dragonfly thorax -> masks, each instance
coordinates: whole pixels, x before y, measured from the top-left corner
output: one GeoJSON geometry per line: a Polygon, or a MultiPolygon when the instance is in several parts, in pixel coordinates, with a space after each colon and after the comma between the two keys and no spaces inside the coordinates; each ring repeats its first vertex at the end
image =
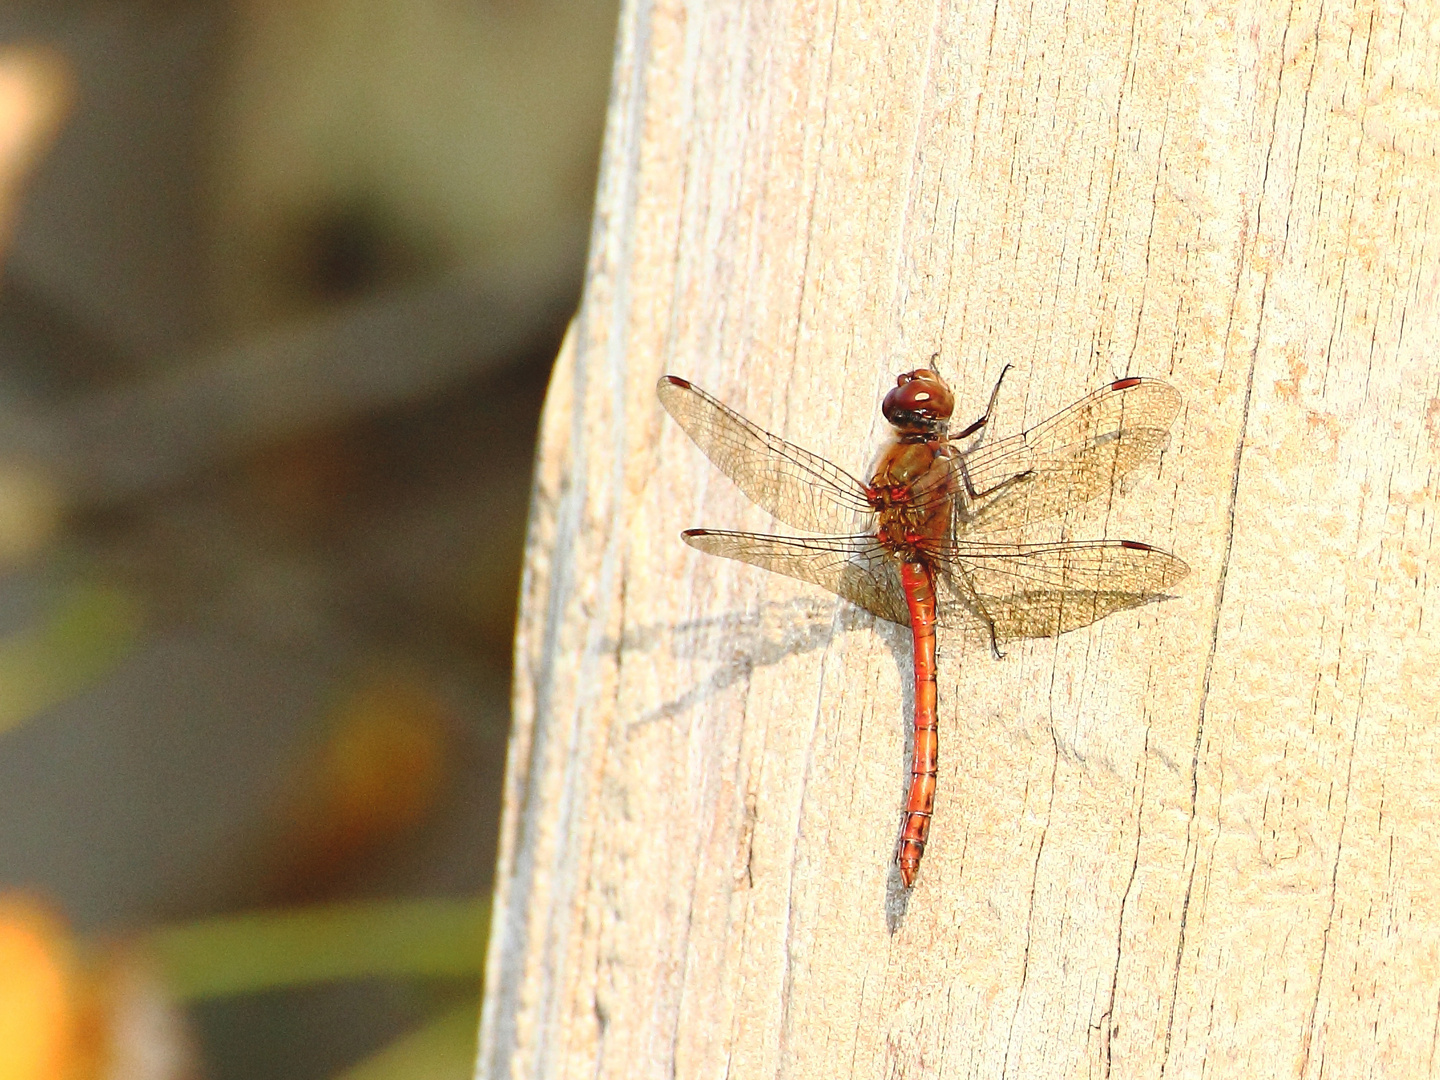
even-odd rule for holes
{"type": "Polygon", "coordinates": [[[906,558],[946,540],[950,530],[954,489],[953,452],[941,438],[915,442],[902,437],[887,447],[878,460],[869,486],[871,502],[877,514],[878,536],[890,549],[906,558]]]}

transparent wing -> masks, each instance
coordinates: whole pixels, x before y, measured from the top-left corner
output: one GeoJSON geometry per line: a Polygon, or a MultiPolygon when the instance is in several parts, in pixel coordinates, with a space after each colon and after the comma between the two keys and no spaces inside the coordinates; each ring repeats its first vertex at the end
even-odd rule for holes
{"type": "Polygon", "coordinates": [[[751,500],[784,523],[806,531],[849,534],[865,531],[872,515],[864,484],[824,459],[763,430],[685,380],[674,376],[663,376],[657,384],[657,393],[663,406],[720,471],[730,478],[751,500]]]}
{"type": "Polygon", "coordinates": [[[1180,393],[1165,382],[1151,379],[1129,378],[1115,381],[1027,431],[963,455],[961,467],[976,498],[958,501],[957,532],[1018,528],[1056,516],[1111,489],[1117,480],[1162,447],[1182,401],[1180,393]]]}
{"type": "Polygon", "coordinates": [[[684,542],[705,553],[733,559],[822,587],[881,618],[908,626],[909,617],[896,561],[872,536],[809,538],[697,529],[683,532],[684,542]]]}
{"type": "Polygon", "coordinates": [[[972,623],[977,619],[991,629],[996,641],[1052,636],[1083,627],[1108,615],[1166,598],[1164,591],[1187,575],[1190,569],[1180,558],[1135,541],[1093,541],[1068,543],[1016,545],[957,542],[937,558],[941,622],[972,623]]]}

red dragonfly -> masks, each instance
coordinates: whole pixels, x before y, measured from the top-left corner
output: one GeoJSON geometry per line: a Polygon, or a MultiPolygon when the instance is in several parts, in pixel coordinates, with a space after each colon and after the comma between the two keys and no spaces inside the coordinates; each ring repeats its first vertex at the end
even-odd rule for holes
{"type": "Polygon", "coordinates": [[[665,375],[656,386],[661,403],[702,451],[755,503],[788,526],[822,535],[805,537],[691,529],[681,535],[690,546],[821,586],[881,618],[912,628],[914,665],[914,740],[911,779],[896,859],[904,887],[913,885],[927,840],[937,784],[938,755],[935,627],[938,623],[983,631],[998,659],[1002,641],[1059,635],[1111,614],[1165,598],[1163,591],[1189,573],[1184,561],[1143,543],[1123,539],[1025,544],[1018,531],[1114,490],[1118,480],[1161,448],[1182,401],[1179,392],[1161,380],[1133,377],[1116,380],[1021,434],[983,445],[983,438],[1001,386],[998,380],[984,415],[955,435],[947,432],[955,397],[934,369],[922,368],[900,375],[880,407],[894,431],[865,483],[835,465],[756,426],[683,378],[665,375]],[[974,436],[968,449],[956,444],[974,436]]]}

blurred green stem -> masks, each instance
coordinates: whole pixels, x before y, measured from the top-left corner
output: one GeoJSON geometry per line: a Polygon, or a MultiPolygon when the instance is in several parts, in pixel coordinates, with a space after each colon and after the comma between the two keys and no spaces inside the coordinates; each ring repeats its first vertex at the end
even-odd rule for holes
{"type": "Polygon", "coordinates": [[[439,1018],[396,1040],[369,1058],[339,1074],[336,1080],[467,1080],[474,1074],[477,1050],[479,1017],[479,1000],[471,1000],[443,1014],[439,1018]]]}
{"type": "Polygon", "coordinates": [[[134,599],[119,589],[77,581],[60,596],[38,624],[0,639],[0,733],[18,724],[79,691],[108,672],[130,650],[138,635],[141,620],[134,599]]]}
{"type": "Polygon", "coordinates": [[[429,977],[479,976],[483,967],[489,918],[489,898],[476,900],[429,899],[375,902],[347,902],[297,910],[266,912],[220,918],[150,932],[142,943],[158,960],[168,987],[178,1000],[188,1001],[344,979],[376,976],[429,977]]]}

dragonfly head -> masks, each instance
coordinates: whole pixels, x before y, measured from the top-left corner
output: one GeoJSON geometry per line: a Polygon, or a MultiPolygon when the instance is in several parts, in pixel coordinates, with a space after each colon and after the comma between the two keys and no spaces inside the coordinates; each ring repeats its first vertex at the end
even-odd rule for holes
{"type": "Polygon", "coordinates": [[[927,433],[941,429],[951,416],[954,408],[953,394],[941,376],[931,369],[921,368],[898,376],[896,387],[888,392],[882,402],[882,412],[888,422],[905,434],[927,433]]]}

